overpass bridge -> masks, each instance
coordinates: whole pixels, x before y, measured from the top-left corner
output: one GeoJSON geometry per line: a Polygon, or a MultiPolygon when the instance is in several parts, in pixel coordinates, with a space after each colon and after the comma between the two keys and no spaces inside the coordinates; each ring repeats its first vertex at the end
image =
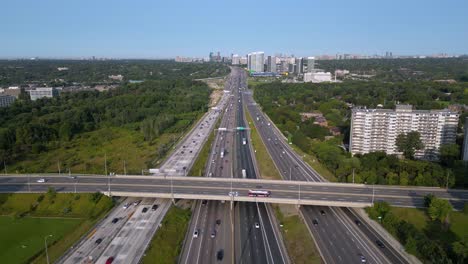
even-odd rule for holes
{"type": "Polygon", "coordinates": [[[29,174],[27,175],[6,175],[0,176],[0,192],[46,192],[50,186],[59,192],[99,192],[116,196],[170,198],[177,199],[194,199],[232,201],[278,203],[304,205],[314,205],[348,207],[367,207],[378,201],[386,201],[392,205],[406,207],[424,207],[424,195],[433,194],[441,198],[449,200],[456,209],[461,209],[468,200],[468,191],[464,190],[434,188],[428,187],[408,187],[321,182],[254,179],[193,177],[163,176],[119,175],[115,176],[87,175],[29,174]],[[271,192],[270,197],[255,197],[249,196],[249,190],[266,190],[271,192]],[[45,182],[37,182],[44,178],[45,182]]]}

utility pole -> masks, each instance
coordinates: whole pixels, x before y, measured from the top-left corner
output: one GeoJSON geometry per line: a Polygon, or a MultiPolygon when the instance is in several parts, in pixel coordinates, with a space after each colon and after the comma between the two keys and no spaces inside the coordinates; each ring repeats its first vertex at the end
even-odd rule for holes
{"type": "Polygon", "coordinates": [[[171,182],[171,190],[172,202],[175,206],[174,194],[173,189],[173,178],[172,180],[173,175],[170,176],[171,182]]]}
{"type": "Polygon", "coordinates": [[[449,171],[447,170],[446,184],[446,188],[448,191],[449,187],[449,171]]]}
{"type": "Polygon", "coordinates": [[[58,172],[60,176],[61,174],[60,161],[58,161],[57,164],[58,172]]]}
{"type": "Polygon", "coordinates": [[[374,198],[375,194],[374,183],[372,186],[373,193],[372,191],[372,205],[374,205],[374,198]]]}
{"type": "Polygon", "coordinates": [[[3,164],[4,162],[4,173],[6,176],[7,172],[6,161],[4,160],[3,164]]]}
{"type": "Polygon", "coordinates": [[[355,168],[353,168],[353,173],[352,171],[353,179],[352,177],[353,181],[353,185],[355,182],[355,168]]]}
{"type": "Polygon", "coordinates": [[[290,182],[292,179],[292,167],[290,167],[289,174],[290,182]]]}
{"type": "Polygon", "coordinates": [[[126,168],[126,162],[124,159],[123,163],[124,167],[124,175],[127,175],[126,168]]]}
{"type": "Polygon", "coordinates": [[[105,152],[105,165],[104,163],[105,167],[105,175],[107,175],[107,155],[105,152]]]}

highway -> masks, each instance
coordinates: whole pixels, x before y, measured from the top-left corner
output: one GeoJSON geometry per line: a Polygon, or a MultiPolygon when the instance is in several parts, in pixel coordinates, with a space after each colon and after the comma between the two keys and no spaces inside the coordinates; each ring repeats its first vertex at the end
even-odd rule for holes
{"type": "MultiPolygon", "coordinates": [[[[191,222],[187,232],[181,256],[179,258],[179,263],[230,263],[233,257],[232,244],[233,246],[232,213],[228,203],[217,201],[197,201],[193,212],[191,222]],[[223,258],[218,260],[217,252],[222,252],[223,258]],[[193,235],[198,230],[198,236],[193,235]]],[[[211,147],[210,153],[206,167],[205,177],[211,177],[215,175],[218,177],[228,178],[232,177],[232,153],[234,152],[233,145],[234,138],[232,130],[235,124],[235,110],[234,112],[236,98],[234,92],[237,87],[237,78],[238,70],[232,70],[225,83],[225,91],[229,91],[229,98],[225,108],[221,109],[222,113],[222,117],[219,127],[228,130],[215,130],[216,135],[211,147]]]]}
{"type": "MultiPolygon", "coordinates": [[[[406,257],[386,242],[381,235],[367,226],[350,209],[337,207],[302,206],[300,212],[313,237],[323,259],[327,263],[358,263],[363,255],[369,263],[408,263],[406,257]],[[376,246],[376,240],[382,241],[386,247],[382,249],[376,246]]],[[[248,92],[248,109],[254,119],[254,123],[276,166],[284,179],[291,179],[305,181],[325,182],[325,180],[298,156],[288,144],[285,138],[268,117],[264,115],[248,92]]],[[[368,188],[367,192],[359,194],[360,199],[368,199],[370,194],[372,203],[378,200],[384,200],[399,206],[421,207],[424,205],[423,198],[427,190],[416,191],[407,189],[367,186],[361,188],[368,188]],[[373,190],[371,195],[368,191],[373,190]]],[[[430,189],[429,192],[437,192],[444,195],[444,191],[437,189],[430,189]]],[[[460,206],[459,200],[452,201],[455,206],[460,206]]],[[[345,197],[348,201],[353,197],[346,193],[345,197]]],[[[465,196],[458,193],[454,197],[465,196]]],[[[446,193],[449,197],[452,194],[446,193]]]]}

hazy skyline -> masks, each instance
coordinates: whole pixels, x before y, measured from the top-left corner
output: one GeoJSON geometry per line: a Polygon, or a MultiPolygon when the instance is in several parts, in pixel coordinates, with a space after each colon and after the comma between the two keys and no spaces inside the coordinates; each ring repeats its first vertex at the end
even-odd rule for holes
{"type": "Polygon", "coordinates": [[[382,54],[389,50],[395,55],[433,54],[437,53],[468,54],[468,2],[461,0],[435,1],[401,0],[382,2],[363,0],[357,4],[350,1],[236,1],[224,3],[220,1],[75,1],[19,1],[2,2],[1,28],[0,57],[68,57],[163,58],[182,56],[206,57],[210,51],[219,51],[223,54],[237,53],[242,55],[254,50],[264,50],[267,54],[282,53],[293,54],[301,56],[342,53],[382,54]]]}

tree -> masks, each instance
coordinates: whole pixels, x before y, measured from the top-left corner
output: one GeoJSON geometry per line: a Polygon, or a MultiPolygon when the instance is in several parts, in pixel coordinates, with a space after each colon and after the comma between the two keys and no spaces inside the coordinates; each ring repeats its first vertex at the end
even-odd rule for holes
{"type": "Polygon", "coordinates": [[[403,133],[398,135],[396,141],[396,145],[399,152],[403,152],[404,157],[408,159],[414,159],[414,155],[416,150],[420,150],[424,148],[424,144],[422,142],[420,138],[420,133],[416,131],[412,131],[406,134],[403,133]]]}
{"type": "Polygon", "coordinates": [[[431,200],[428,210],[428,214],[430,218],[434,221],[434,220],[438,220],[441,222],[447,222],[449,215],[452,210],[452,207],[450,203],[446,200],[435,197],[434,196],[431,200]]]}
{"type": "Polygon", "coordinates": [[[452,248],[457,257],[457,263],[464,263],[465,260],[468,256],[468,244],[464,241],[457,241],[453,243],[452,244],[452,248]]]}
{"type": "Polygon", "coordinates": [[[441,163],[447,166],[451,167],[454,161],[459,159],[460,149],[459,151],[459,146],[456,144],[442,144],[440,148],[440,159],[441,163]]]}

